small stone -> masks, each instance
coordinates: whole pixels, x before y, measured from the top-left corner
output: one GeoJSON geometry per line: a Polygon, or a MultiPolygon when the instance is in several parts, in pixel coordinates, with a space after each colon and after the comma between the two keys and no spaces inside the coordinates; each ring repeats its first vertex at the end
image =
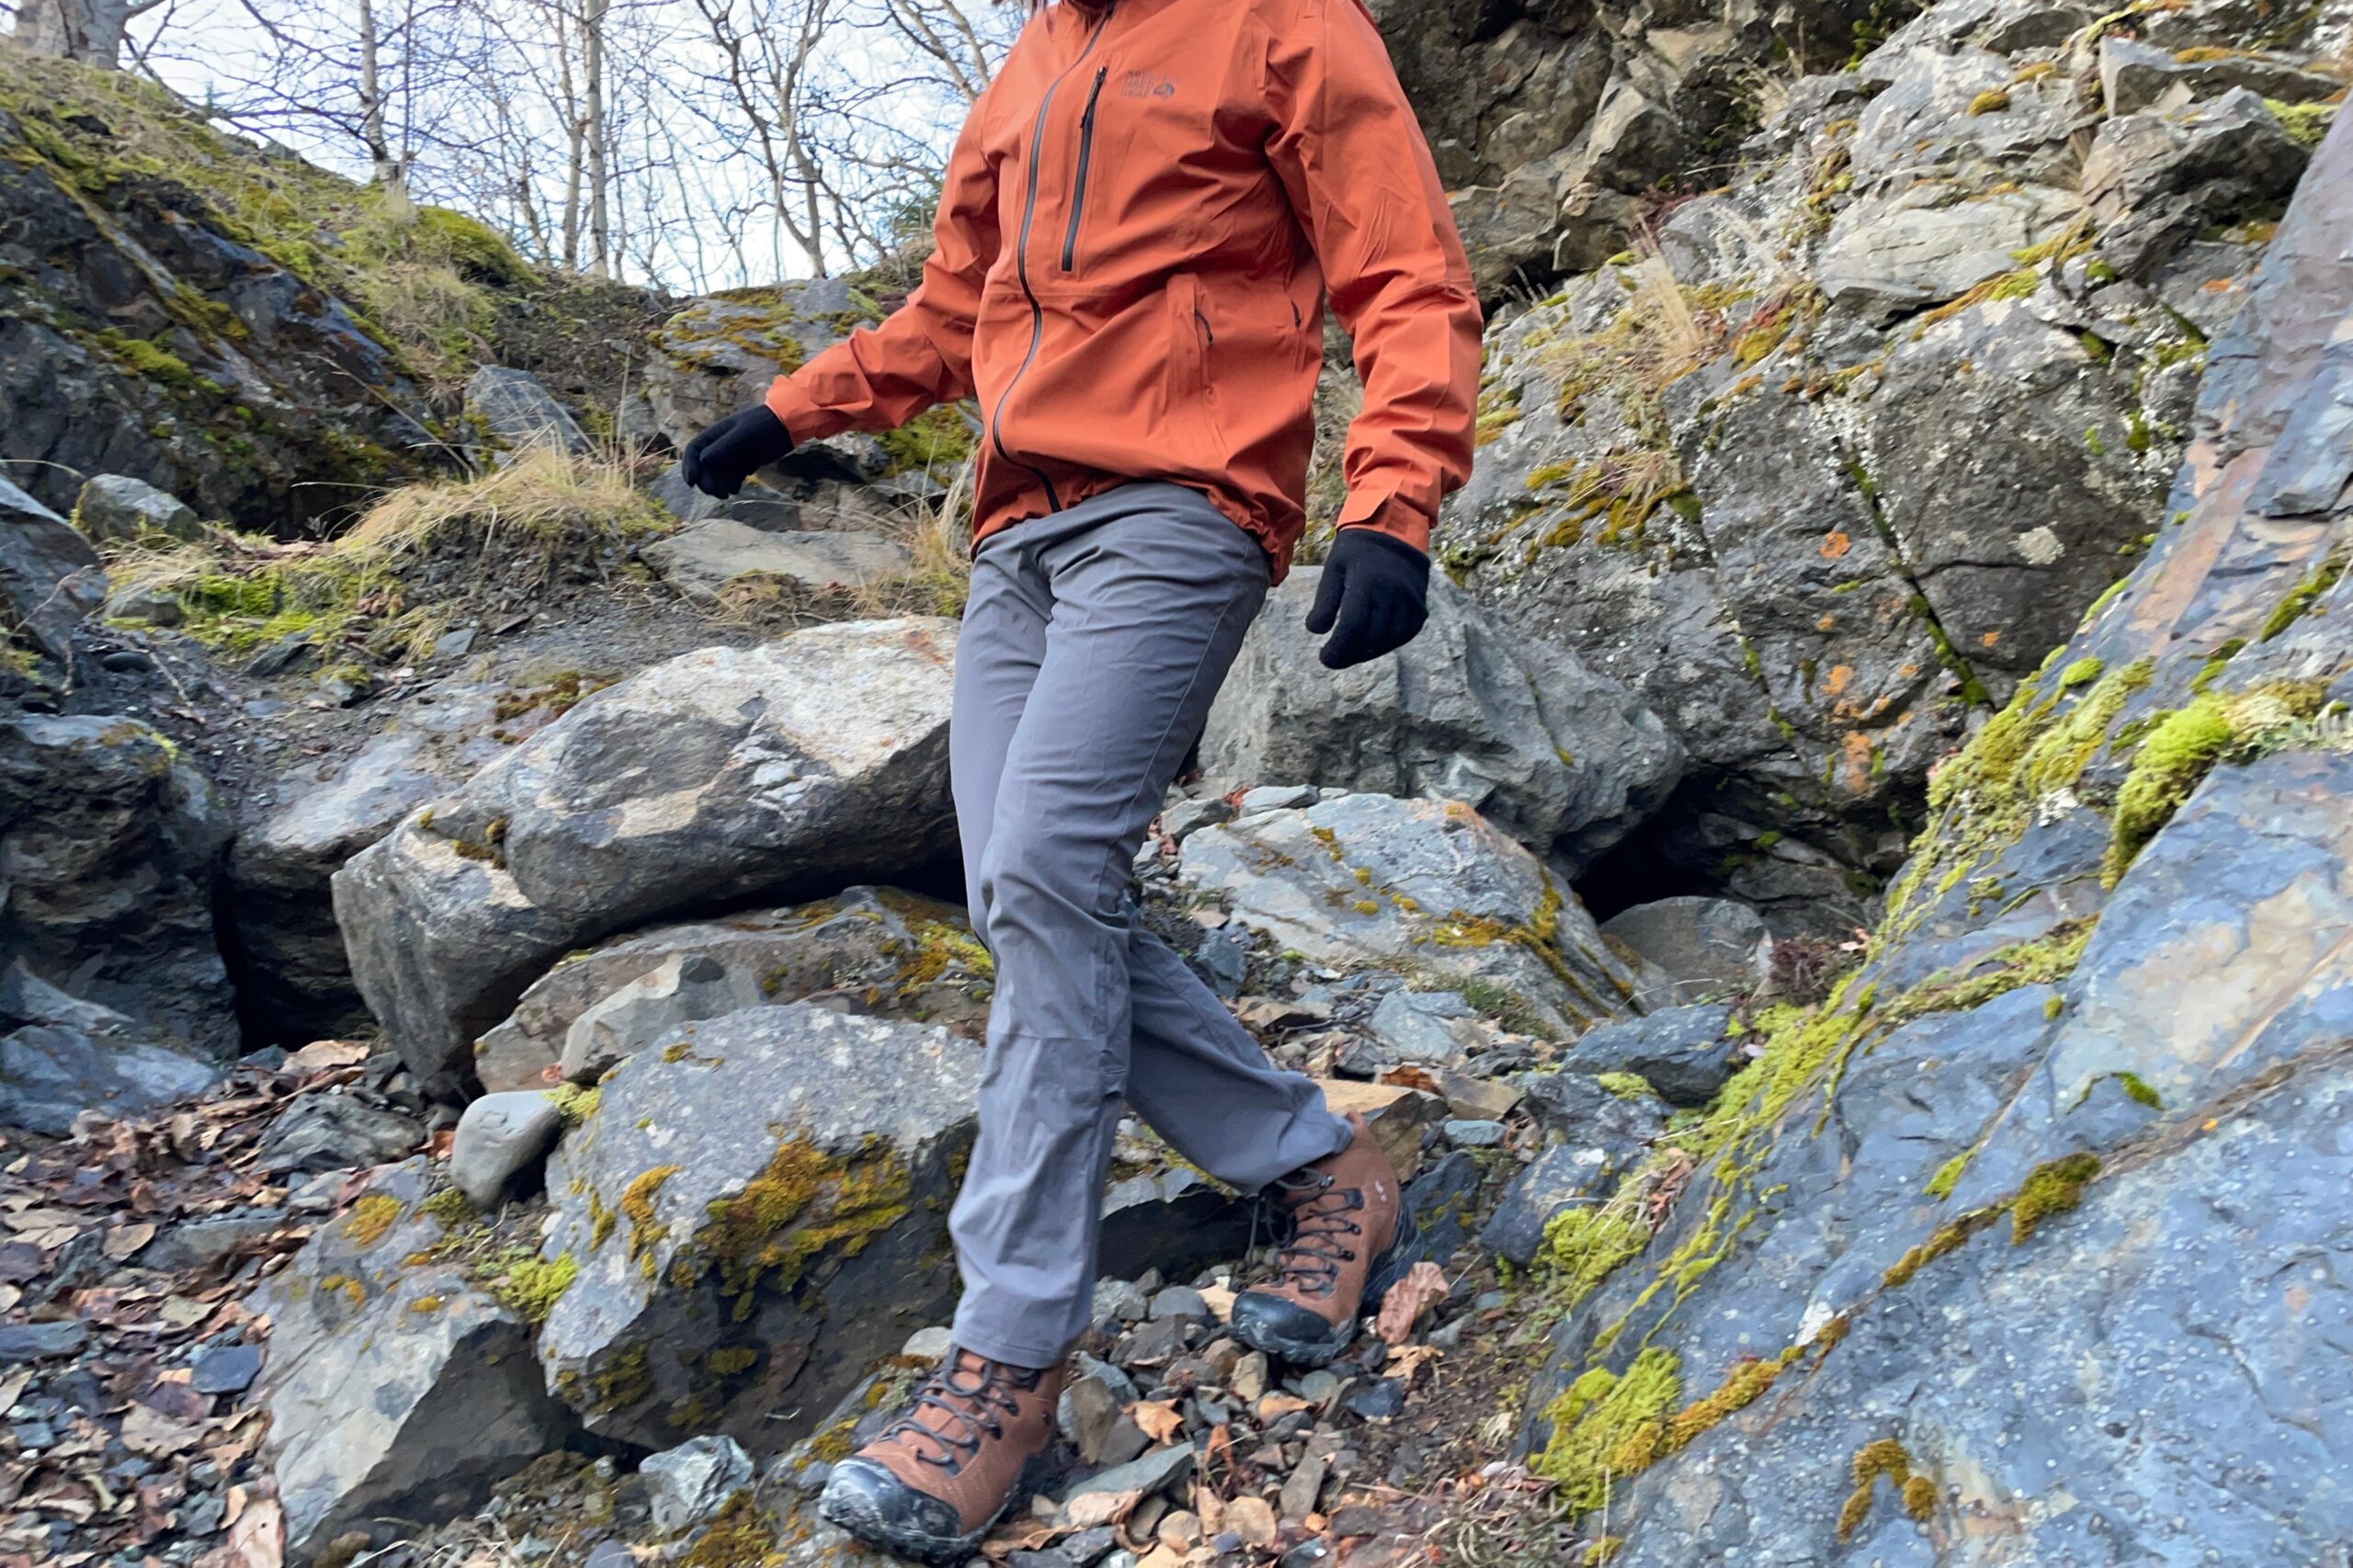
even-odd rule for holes
{"type": "Polygon", "coordinates": [[[904,1342],[901,1355],[938,1361],[945,1359],[952,1347],[952,1331],[946,1325],[936,1325],[919,1330],[904,1342]]]}
{"type": "Polygon", "coordinates": [[[1488,1148],[1501,1146],[1506,1141],[1508,1132],[1503,1122],[1492,1120],[1450,1119],[1442,1123],[1442,1131],[1450,1142],[1461,1148],[1488,1148]]]}
{"type": "Polygon", "coordinates": [[[1502,1309],[1509,1301],[1508,1293],[1500,1290],[1491,1290],[1481,1293],[1472,1300],[1473,1310],[1483,1312],[1502,1309]]]}
{"type": "Polygon", "coordinates": [[[1177,1551],[1188,1551],[1202,1543],[1204,1532],[1200,1517],[1189,1510],[1178,1509],[1170,1513],[1160,1521],[1156,1536],[1162,1543],[1177,1551]]]}
{"type": "Polygon", "coordinates": [[[309,632],[297,632],[287,636],[261,650],[245,663],[244,674],[257,678],[267,678],[282,673],[311,650],[311,638],[309,632]]]}
{"type": "Polygon", "coordinates": [[[644,1483],[654,1530],[663,1538],[675,1538],[712,1517],[733,1494],[751,1483],[753,1462],[733,1438],[721,1435],[706,1435],[647,1458],[639,1468],[644,1483]]]}
{"type": "Polygon", "coordinates": [[[591,1548],[584,1561],[583,1568],[636,1568],[636,1556],[625,1541],[609,1538],[597,1543],[591,1548]]]}
{"type": "Polygon", "coordinates": [[[1397,1380],[1380,1378],[1352,1392],[1346,1401],[1347,1407],[1354,1414],[1367,1420],[1390,1420],[1403,1412],[1405,1401],[1404,1385],[1397,1380]]]}
{"type": "Polygon", "coordinates": [[[1060,1543],[1060,1550],[1078,1568],[1088,1568],[1118,1546],[1118,1535],[1110,1526],[1098,1526],[1072,1535],[1060,1543]]]}
{"type": "Polygon", "coordinates": [[[1263,1499],[1256,1496],[1245,1495],[1233,1500],[1227,1507],[1225,1525],[1248,1546],[1262,1550],[1272,1546],[1278,1535],[1278,1523],[1274,1508],[1263,1499]]]}
{"type": "Polygon", "coordinates": [[[1339,1390],[1340,1379],[1327,1370],[1316,1369],[1302,1375],[1295,1384],[1298,1396],[1314,1404],[1322,1404],[1329,1401],[1339,1390]]]}
{"type": "Polygon", "coordinates": [[[1065,1508],[1081,1496],[1100,1493],[1133,1493],[1147,1498],[1192,1473],[1196,1451],[1188,1445],[1179,1444],[1152,1452],[1130,1462],[1116,1466],[1072,1484],[1060,1498],[1065,1508]]]}
{"type": "Polygon", "coordinates": [[[0,1325],[0,1366],[67,1358],[78,1354],[88,1338],[85,1327],[76,1320],[0,1325]]]}
{"type": "Polygon", "coordinates": [[[1239,797],[1236,814],[1245,816],[1265,812],[1304,808],[1315,804],[1320,793],[1313,785],[1263,786],[1247,790],[1239,797]]]}
{"type": "Polygon", "coordinates": [[[256,1345],[237,1344],[210,1347],[200,1356],[192,1371],[191,1385],[198,1393],[214,1395],[240,1392],[252,1384],[262,1365],[262,1349],[256,1345]]]}
{"type": "Polygon", "coordinates": [[[527,1172],[534,1176],[562,1129],[562,1117],[555,1103],[540,1093],[525,1090],[485,1095],[469,1104],[458,1123],[449,1162],[452,1180],[479,1208],[494,1210],[527,1172]]]}
{"type": "Polygon", "coordinates": [[[1093,1296],[1093,1317],[1098,1323],[1115,1322],[1130,1324],[1144,1321],[1149,1312],[1149,1298],[1132,1283],[1114,1278],[1105,1278],[1097,1283],[1093,1296]]]}
{"type": "Polygon", "coordinates": [[[1124,1366],[1152,1366],[1165,1363],[1180,1352],[1183,1346],[1184,1320],[1173,1318],[1157,1318],[1142,1324],[1121,1338],[1114,1356],[1124,1366]]]}
{"type": "Polygon", "coordinates": [[[1194,831],[1232,820],[1234,814],[1233,807],[1222,797],[1211,797],[1206,799],[1175,801],[1165,807],[1161,814],[1159,825],[1162,835],[1180,842],[1194,831]]]}
{"type": "Polygon", "coordinates": [[[1237,1399],[1253,1405],[1266,1393],[1269,1368],[1268,1358],[1262,1352],[1253,1351],[1238,1359],[1228,1378],[1228,1387],[1237,1399]]]}
{"type": "Polygon", "coordinates": [[[1315,1510],[1326,1472],[1326,1463],[1320,1454],[1310,1452],[1304,1456],[1281,1488],[1279,1498],[1279,1512],[1284,1519],[1301,1522],[1315,1510]]]}
{"type": "Polygon", "coordinates": [[[1319,1537],[1307,1540],[1290,1549],[1278,1561],[1278,1568],[1322,1568],[1333,1560],[1333,1549],[1329,1542],[1319,1537]]]}
{"type": "Polygon", "coordinates": [[[445,633],[434,642],[431,653],[434,658],[461,658],[470,652],[478,635],[477,631],[472,627],[464,627],[445,633]]]}
{"type": "Polygon", "coordinates": [[[1154,1319],[1177,1318],[1192,1320],[1206,1320],[1211,1314],[1207,1304],[1199,1290],[1180,1286],[1165,1289],[1152,1299],[1149,1315],[1154,1319]]]}

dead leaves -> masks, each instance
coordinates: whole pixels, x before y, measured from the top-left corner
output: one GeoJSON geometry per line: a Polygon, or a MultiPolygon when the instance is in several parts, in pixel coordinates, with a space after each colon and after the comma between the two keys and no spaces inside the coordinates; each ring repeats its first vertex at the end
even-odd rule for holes
{"type": "Polygon", "coordinates": [[[1432,1262],[1417,1262],[1403,1280],[1391,1287],[1382,1299],[1375,1322],[1375,1330],[1380,1338],[1392,1346],[1404,1345],[1411,1337],[1416,1322],[1424,1312],[1447,1297],[1449,1288],[1443,1271],[1432,1262]]]}
{"type": "Polygon", "coordinates": [[[1184,1431],[1184,1418],[1178,1407],[1171,1402],[1139,1401],[1129,1407],[1129,1415],[1155,1446],[1176,1440],[1184,1431]]]}

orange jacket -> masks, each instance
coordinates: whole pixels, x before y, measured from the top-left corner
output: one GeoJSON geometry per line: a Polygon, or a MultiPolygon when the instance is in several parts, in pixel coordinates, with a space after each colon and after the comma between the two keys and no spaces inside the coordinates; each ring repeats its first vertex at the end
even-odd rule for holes
{"type": "Polygon", "coordinates": [[[1266,545],[1279,580],[1302,530],[1325,289],[1351,338],[1366,398],[1348,432],[1341,526],[1372,526],[1425,550],[1439,499],[1466,478],[1471,461],[1482,323],[1464,254],[1426,142],[1362,0],[1112,0],[1100,11],[1054,4],[1032,18],[967,119],[951,154],[925,275],[902,309],[776,381],[766,400],[797,442],[903,423],[931,404],[976,394],[985,427],[978,470],[975,539],[1135,478],[1193,484],[1266,545]]]}

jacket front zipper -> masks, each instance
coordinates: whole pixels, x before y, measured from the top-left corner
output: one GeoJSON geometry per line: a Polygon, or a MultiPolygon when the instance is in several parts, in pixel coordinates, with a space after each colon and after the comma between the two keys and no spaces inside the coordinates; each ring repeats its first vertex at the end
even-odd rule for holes
{"type": "MultiPolygon", "coordinates": [[[[1041,469],[1012,458],[1002,437],[1002,414],[1009,396],[1034,359],[1042,340],[1043,309],[1032,288],[1027,266],[1029,235],[1034,210],[1040,149],[1051,100],[1058,86],[1091,52],[1108,20],[1111,8],[1108,4],[1089,32],[1080,52],[1047,85],[1036,114],[1029,153],[1022,216],[1017,233],[1017,273],[1032,315],[1032,336],[1023,358],[1004,389],[990,420],[992,441],[1002,459],[1029,470],[1045,488],[1051,511],[1062,510],[1060,496],[1051,479],[1041,469]]],[[[1098,70],[1097,89],[1103,74],[1098,70]]]]}
{"type": "Polygon", "coordinates": [[[1080,134],[1071,212],[1061,256],[1061,270],[1066,274],[1074,267],[1074,251],[1084,209],[1097,103],[1108,74],[1108,65],[1102,65],[1096,72],[1080,123],[1080,134]]]}

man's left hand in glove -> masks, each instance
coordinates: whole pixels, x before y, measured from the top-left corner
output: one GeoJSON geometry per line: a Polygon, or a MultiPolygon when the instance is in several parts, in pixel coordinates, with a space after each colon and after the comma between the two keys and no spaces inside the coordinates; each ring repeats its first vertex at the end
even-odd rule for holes
{"type": "Polygon", "coordinates": [[[1304,623],[1312,634],[1332,633],[1320,649],[1320,661],[1328,668],[1346,668],[1389,653],[1409,642],[1426,624],[1429,563],[1427,555],[1387,533],[1352,526],[1339,530],[1324,564],[1315,599],[1304,623]]]}
{"type": "Polygon", "coordinates": [[[701,431],[688,443],[681,459],[682,476],[692,488],[721,500],[736,494],[750,473],[788,455],[793,448],[792,438],[779,417],[764,404],[724,418],[701,431]]]}

